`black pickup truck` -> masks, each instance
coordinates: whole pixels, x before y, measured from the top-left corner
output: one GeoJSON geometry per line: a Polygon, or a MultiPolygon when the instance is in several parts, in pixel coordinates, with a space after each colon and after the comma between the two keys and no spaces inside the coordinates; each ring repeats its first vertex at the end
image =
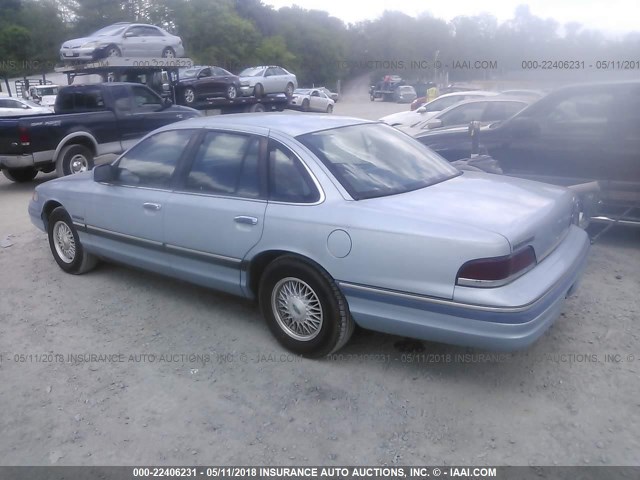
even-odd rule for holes
{"type": "MultiPolygon", "coordinates": [[[[600,187],[601,213],[591,219],[596,221],[640,224],[640,218],[630,214],[640,207],[640,81],[627,81],[567,86],[552,92],[504,122],[481,128],[478,137],[480,153],[487,154],[497,161],[505,174],[567,186],[597,181],[600,187]]],[[[446,128],[418,133],[413,137],[450,161],[468,157],[473,144],[467,126],[460,128],[446,128]]]]}
{"type": "Polygon", "coordinates": [[[121,153],[134,144],[138,139],[155,129],[167,124],[202,115],[199,111],[188,107],[172,105],[147,87],[138,83],[109,83],[66,86],[59,91],[56,101],[54,114],[0,119],[0,167],[6,177],[15,182],[31,181],[39,171],[48,172],[57,171],[58,177],[92,169],[94,156],[121,153]]]}

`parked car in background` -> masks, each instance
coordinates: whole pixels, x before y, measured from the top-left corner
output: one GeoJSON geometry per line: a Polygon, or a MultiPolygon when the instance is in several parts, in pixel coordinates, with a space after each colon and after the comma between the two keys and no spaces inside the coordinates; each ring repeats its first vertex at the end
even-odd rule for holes
{"type": "Polygon", "coordinates": [[[397,335],[489,349],[522,349],[537,340],[559,315],[566,297],[572,293],[586,262],[590,243],[585,232],[573,224],[575,207],[571,190],[515,178],[460,171],[407,135],[381,123],[343,117],[288,114],[240,114],[188,120],[154,131],[114,162],[72,178],[52,180],[37,186],[28,208],[31,221],[48,235],[51,253],[62,271],[74,274],[86,273],[102,258],[157,272],[236,295],[257,300],[269,327],[282,346],[304,356],[322,357],[346,345],[356,326],[397,335]]]}
{"type": "Polygon", "coordinates": [[[93,33],[86,37],[69,40],[63,43],[60,50],[60,58],[65,61],[82,60],[88,61],[108,57],[162,57],[166,58],[183,57],[185,53],[181,38],[171,34],[161,28],[151,25],[122,22],[105,27],[93,33]]]}
{"type": "MultiPolygon", "coordinates": [[[[601,213],[593,220],[609,222],[620,216],[626,224],[640,225],[640,220],[628,209],[640,208],[640,136],[637,131],[640,115],[640,81],[572,85],[561,88],[548,94],[506,121],[481,128],[478,137],[480,151],[496,159],[505,174],[560,185],[577,185],[597,181],[600,187],[601,213]]],[[[473,145],[466,126],[418,132],[415,138],[450,161],[468,157],[473,145]]]]}
{"type": "Polygon", "coordinates": [[[335,92],[333,92],[327,88],[325,87],[319,87],[319,90],[323,91],[324,93],[336,103],[338,102],[339,98],[339,94],[335,92]]]}
{"type": "Polygon", "coordinates": [[[55,107],[55,114],[44,115],[37,117],[22,117],[11,119],[0,119],[0,167],[7,178],[15,182],[26,182],[32,180],[40,170],[46,173],[55,171],[61,176],[84,172],[93,168],[95,156],[121,153],[150,131],[167,124],[202,115],[199,111],[187,107],[173,105],[144,85],[132,83],[109,82],[97,84],[73,85],[60,88],[55,107]]]}
{"type": "Polygon", "coordinates": [[[179,80],[176,86],[176,96],[178,103],[183,104],[188,106],[192,106],[213,97],[224,97],[231,100],[236,98],[240,91],[240,81],[239,77],[220,67],[214,66],[195,66],[191,68],[180,70],[179,75],[179,80]]]}
{"type": "Polygon", "coordinates": [[[398,127],[402,129],[407,128],[413,130],[432,129],[462,125],[466,126],[473,121],[478,121],[482,125],[487,125],[492,123],[506,120],[533,102],[526,99],[511,98],[500,95],[477,100],[469,100],[461,102],[438,113],[429,119],[418,123],[412,127],[398,127]]]}
{"type": "Polygon", "coordinates": [[[0,97],[0,117],[2,117],[36,115],[50,114],[54,111],[49,107],[40,105],[30,100],[23,99],[18,97],[0,97]]]}
{"type": "Polygon", "coordinates": [[[249,96],[253,95],[260,97],[265,94],[280,93],[285,93],[288,97],[292,96],[294,91],[298,85],[296,76],[283,68],[278,66],[259,66],[247,68],[239,74],[241,85],[242,96],[249,96]]]}
{"type": "Polygon", "coordinates": [[[397,103],[410,103],[414,101],[417,97],[416,91],[413,86],[407,85],[403,85],[398,87],[395,91],[395,98],[397,103]]]}
{"type": "Polygon", "coordinates": [[[311,111],[316,111],[329,113],[333,113],[334,104],[335,102],[325,94],[323,90],[318,88],[312,89],[296,89],[294,92],[289,104],[289,108],[298,108],[306,112],[311,111]]]}
{"type": "Polygon", "coordinates": [[[58,85],[48,84],[43,85],[36,85],[29,87],[29,98],[36,103],[41,106],[48,107],[52,108],[55,104],[56,98],[60,87],[58,85]]]}
{"type": "Polygon", "coordinates": [[[412,126],[418,123],[422,122],[431,118],[436,114],[462,101],[471,99],[498,95],[498,92],[482,91],[468,91],[466,92],[459,92],[442,95],[414,111],[406,111],[393,114],[383,117],[380,120],[392,126],[412,126]]]}

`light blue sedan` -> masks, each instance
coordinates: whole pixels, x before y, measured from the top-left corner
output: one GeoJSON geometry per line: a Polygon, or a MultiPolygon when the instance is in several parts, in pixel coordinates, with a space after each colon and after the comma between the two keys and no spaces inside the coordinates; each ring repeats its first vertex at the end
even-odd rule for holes
{"type": "Polygon", "coordinates": [[[283,114],[240,114],[187,120],[154,131],[110,165],[102,165],[91,171],[38,185],[28,209],[33,223],[48,234],[53,258],[64,271],[75,274],[87,272],[101,259],[113,260],[259,301],[268,325],[281,344],[296,353],[318,358],[345,346],[356,324],[368,329],[427,340],[492,349],[519,349],[535,342],[560,314],[566,296],[572,292],[585,265],[589,248],[587,234],[576,226],[578,214],[573,196],[568,189],[515,178],[460,171],[410,137],[385,124],[336,116],[283,114]]]}

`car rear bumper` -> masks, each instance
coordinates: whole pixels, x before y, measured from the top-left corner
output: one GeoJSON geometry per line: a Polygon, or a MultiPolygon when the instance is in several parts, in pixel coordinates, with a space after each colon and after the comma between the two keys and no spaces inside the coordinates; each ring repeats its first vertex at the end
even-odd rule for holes
{"type": "Polygon", "coordinates": [[[0,168],[8,168],[6,169],[29,167],[34,166],[34,158],[32,154],[26,154],[24,155],[0,155],[0,168]]]}
{"type": "Polygon", "coordinates": [[[566,297],[574,292],[586,264],[590,244],[586,232],[573,226],[561,245],[530,272],[538,271],[536,277],[529,278],[527,273],[511,284],[502,287],[489,289],[474,289],[487,297],[487,302],[465,303],[385,290],[342,282],[338,284],[348,301],[350,311],[357,324],[364,328],[397,335],[452,344],[495,350],[515,350],[527,347],[540,337],[560,315],[566,297]],[[518,288],[540,288],[540,285],[529,285],[533,281],[538,281],[539,276],[551,278],[553,283],[528,304],[495,306],[496,291],[507,288],[514,288],[513,284],[519,283],[518,288]],[[564,270],[561,276],[556,275],[560,264],[564,270]]]}
{"type": "Polygon", "coordinates": [[[63,60],[92,60],[96,59],[96,53],[97,49],[95,47],[87,48],[66,48],[60,50],[60,58],[63,60]]]}

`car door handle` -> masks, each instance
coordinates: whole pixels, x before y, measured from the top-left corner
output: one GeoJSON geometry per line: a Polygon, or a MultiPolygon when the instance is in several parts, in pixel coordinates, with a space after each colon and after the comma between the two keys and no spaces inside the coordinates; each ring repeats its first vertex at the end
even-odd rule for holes
{"type": "Polygon", "coordinates": [[[258,223],[258,219],[256,217],[246,216],[236,216],[233,220],[237,223],[252,225],[256,225],[258,223]]]}
{"type": "Polygon", "coordinates": [[[162,208],[161,204],[155,203],[147,202],[143,204],[143,207],[148,210],[157,211],[158,211],[162,208]]]}

